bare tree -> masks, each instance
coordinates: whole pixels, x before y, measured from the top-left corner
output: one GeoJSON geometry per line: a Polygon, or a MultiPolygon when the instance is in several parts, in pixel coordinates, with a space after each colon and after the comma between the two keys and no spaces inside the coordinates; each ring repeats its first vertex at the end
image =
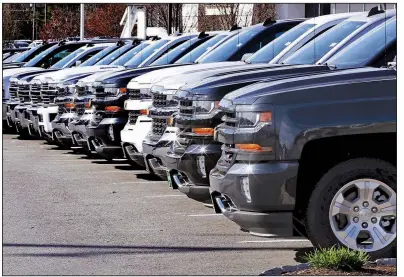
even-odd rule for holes
{"type": "Polygon", "coordinates": [[[252,24],[256,24],[265,21],[265,19],[270,18],[275,19],[277,14],[276,11],[276,4],[254,4],[252,20],[252,24]]]}

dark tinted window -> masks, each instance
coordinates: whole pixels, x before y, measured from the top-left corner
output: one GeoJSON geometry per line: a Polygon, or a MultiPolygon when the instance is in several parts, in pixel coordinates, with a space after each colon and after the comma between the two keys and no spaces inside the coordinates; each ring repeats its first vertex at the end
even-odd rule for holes
{"type": "Polygon", "coordinates": [[[125,66],[132,67],[136,67],[138,66],[146,59],[169,41],[170,40],[162,40],[156,42],[152,44],[148,47],[134,56],[133,58],[123,65],[125,66]]]}
{"type": "Polygon", "coordinates": [[[382,24],[367,33],[362,37],[353,42],[345,48],[337,53],[329,59],[327,60],[327,64],[334,65],[338,68],[348,68],[364,66],[365,65],[376,56],[385,50],[387,46],[395,43],[397,35],[396,34],[396,18],[392,18],[386,24],[382,24]]]}
{"type": "Polygon", "coordinates": [[[78,49],[72,53],[55,64],[50,68],[54,69],[60,69],[73,59],[85,51],[85,49],[81,48],[78,49]]]}
{"type": "Polygon", "coordinates": [[[247,52],[243,52],[241,50],[245,45],[266,28],[261,23],[241,32],[225,42],[219,46],[214,50],[206,55],[197,62],[201,63],[205,63],[225,61],[236,60],[239,56],[239,60],[241,60],[242,55],[247,52]],[[235,55],[240,52],[243,53],[235,55]]]}
{"type": "Polygon", "coordinates": [[[88,66],[92,66],[102,59],[104,57],[109,54],[113,51],[120,47],[116,45],[111,45],[113,46],[110,46],[101,51],[89,59],[84,62],[84,63],[79,66],[81,67],[88,66]]]}
{"type": "Polygon", "coordinates": [[[126,45],[125,45],[116,50],[103,58],[98,62],[97,61],[96,65],[108,65],[119,57],[125,53],[129,50],[133,48],[134,48],[134,46],[130,44],[126,45]]]}
{"type": "Polygon", "coordinates": [[[176,61],[191,50],[202,44],[204,42],[213,37],[208,37],[203,39],[195,38],[191,39],[181,44],[175,48],[170,51],[166,54],[162,56],[150,65],[161,65],[170,64],[176,61]]]}
{"type": "Polygon", "coordinates": [[[274,40],[258,51],[252,56],[245,62],[252,63],[268,63],[277,55],[294,41],[307,31],[314,27],[315,24],[302,23],[288,31],[284,33],[278,38],[274,40]]]}
{"type": "Polygon", "coordinates": [[[45,57],[50,53],[59,47],[61,47],[57,45],[55,45],[50,48],[44,51],[32,59],[23,66],[26,67],[31,67],[36,66],[36,65],[39,61],[45,57]]]}
{"type": "Polygon", "coordinates": [[[363,25],[366,23],[364,22],[346,21],[337,25],[330,30],[324,33],[308,43],[300,49],[283,61],[286,64],[313,64],[317,61],[322,57],[335,46],[348,36],[354,32],[363,25]]]}
{"type": "Polygon", "coordinates": [[[46,51],[44,51],[48,53],[39,55],[24,65],[24,67],[39,66],[43,67],[44,68],[48,68],[56,63],[65,57],[66,57],[79,48],[83,46],[83,44],[68,44],[60,46],[56,46],[56,48],[51,47],[49,50],[51,50],[50,52],[46,51]]]}
{"type": "Polygon", "coordinates": [[[110,65],[123,65],[141,51],[143,50],[150,45],[149,43],[145,42],[144,42],[139,45],[138,45],[121,56],[117,59],[113,61],[110,65]]]}
{"type": "Polygon", "coordinates": [[[207,51],[211,49],[214,45],[228,36],[227,34],[219,35],[221,34],[219,34],[200,45],[180,58],[180,59],[175,62],[177,64],[181,64],[192,63],[196,61],[199,57],[207,51]]]}

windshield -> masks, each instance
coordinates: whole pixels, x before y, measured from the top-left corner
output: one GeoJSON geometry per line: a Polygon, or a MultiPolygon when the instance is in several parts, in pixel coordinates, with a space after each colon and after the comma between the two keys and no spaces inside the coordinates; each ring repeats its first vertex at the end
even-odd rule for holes
{"type": "Polygon", "coordinates": [[[395,17],[386,23],[379,26],[373,29],[337,53],[325,62],[334,66],[339,69],[344,68],[349,68],[356,67],[365,66],[370,59],[374,57],[393,42],[395,41],[397,36],[396,31],[396,19],[395,17]]]}
{"type": "Polygon", "coordinates": [[[119,57],[124,53],[126,53],[126,52],[134,47],[132,44],[128,44],[123,46],[106,56],[98,62],[97,61],[96,65],[108,65],[119,57]]]}
{"type": "Polygon", "coordinates": [[[135,55],[132,59],[125,63],[124,66],[132,67],[136,67],[140,65],[142,62],[159,49],[171,40],[161,40],[154,43],[139,53],[135,55]]]}
{"type": "Polygon", "coordinates": [[[4,60],[3,63],[16,62],[16,59],[20,57],[20,56],[24,54],[24,52],[21,53],[13,54],[4,60]]]}
{"type": "Polygon", "coordinates": [[[25,51],[22,53],[12,61],[16,62],[23,62],[25,58],[32,54],[33,52],[38,51],[36,50],[40,47],[34,47],[30,49],[26,51],[25,51]]]}
{"type": "Polygon", "coordinates": [[[23,67],[35,67],[38,62],[50,53],[59,47],[57,44],[42,52],[36,56],[24,65],[23,67]]]}
{"type": "Polygon", "coordinates": [[[152,65],[161,65],[170,64],[176,61],[188,52],[189,50],[194,48],[200,45],[204,42],[208,40],[213,37],[209,37],[205,38],[193,38],[181,44],[158,59],[151,64],[152,65]]]}
{"type": "Polygon", "coordinates": [[[234,57],[236,53],[258,34],[267,28],[261,24],[259,24],[239,33],[219,46],[213,51],[207,54],[197,62],[201,63],[218,62],[224,61],[241,59],[241,56],[245,53],[240,53],[234,57]]]}
{"type": "Polygon", "coordinates": [[[174,63],[179,64],[194,63],[200,56],[212,48],[215,44],[224,39],[229,35],[227,34],[221,34],[215,36],[197,47],[183,56],[178,60],[174,63]]]}
{"type": "Polygon", "coordinates": [[[315,26],[315,24],[301,23],[283,34],[279,37],[268,44],[245,61],[248,63],[268,63],[283,50],[288,46],[294,41],[306,32],[315,26]]]}
{"type": "Polygon", "coordinates": [[[120,46],[114,45],[113,45],[106,48],[99,52],[95,55],[80,65],[78,66],[81,67],[88,66],[92,66],[102,59],[104,57],[110,53],[118,48],[120,46]]]}
{"type": "Polygon", "coordinates": [[[344,39],[354,32],[363,25],[365,24],[365,22],[345,21],[334,27],[328,31],[318,37],[314,39],[283,61],[284,64],[313,64],[344,39]]]}
{"type": "Polygon", "coordinates": [[[60,69],[74,58],[78,56],[80,54],[85,51],[83,48],[80,48],[78,49],[69,55],[62,59],[58,62],[54,64],[54,65],[49,68],[53,69],[60,69]]]}
{"type": "Polygon", "coordinates": [[[117,59],[113,61],[110,65],[119,65],[121,66],[131,59],[138,53],[150,45],[149,43],[140,43],[142,44],[138,45],[121,56],[117,59]]]}

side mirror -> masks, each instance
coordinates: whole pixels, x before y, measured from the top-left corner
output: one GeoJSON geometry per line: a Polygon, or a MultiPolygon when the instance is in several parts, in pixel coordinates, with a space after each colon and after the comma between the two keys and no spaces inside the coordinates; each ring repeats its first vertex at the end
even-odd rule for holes
{"type": "Polygon", "coordinates": [[[75,65],[77,68],[80,64],[81,66],[82,61],[81,63],[81,60],[77,60],[75,63],[75,65]]]}
{"type": "Polygon", "coordinates": [[[247,60],[247,59],[253,55],[253,53],[247,53],[243,55],[241,59],[242,62],[243,60],[243,62],[247,60]]]}

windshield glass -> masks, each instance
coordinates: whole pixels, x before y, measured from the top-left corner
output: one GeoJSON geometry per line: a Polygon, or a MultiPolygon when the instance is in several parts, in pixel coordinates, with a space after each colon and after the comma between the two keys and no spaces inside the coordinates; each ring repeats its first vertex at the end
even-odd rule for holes
{"type": "Polygon", "coordinates": [[[60,47],[60,46],[57,44],[42,52],[36,56],[24,65],[24,67],[35,67],[39,61],[49,54],[50,53],[56,49],[60,47]]]}
{"type": "Polygon", "coordinates": [[[60,61],[56,63],[52,66],[49,68],[56,69],[60,69],[74,58],[78,56],[80,54],[86,50],[82,48],[80,48],[78,49],[69,55],[62,59],[60,61]]]}
{"type": "Polygon", "coordinates": [[[205,41],[210,39],[211,37],[209,38],[202,38],[204,39],[197,38],[193,38],[181,44],[162,56],[151,64],[152,65],[161,65],[170,64],[176,61],[191,49],[196,47],[203,43],[205,41]]]}
{"type": "Polygon", "coordinates": [[[396,17],[387,22],[373,29],[337,53],[325,62],[328,64],[336,66],[339,69],[344,68],[348,68],[364,66],[370,59],[374,57],[384,49],[390,44],[395,41],[397,36],[396,33],[396,17]]]}
{"type": "Polygon", "coordinates": [[[183,56],[178,60],[174,63],[179,64],[194,63],[200,56],[212,48],[214,45],[228,36],[227,34],[221,34],[215,36],[207,41],[206,41],[194,49],[183,56]]]}
{"type": "Polygon", "coordinates": [[[137,54],[130,60],[126,63],[125,62],[124,66],[132,67],[136,67],[138,66],[146,59],[160,48],[170,41],[171,40],[161,40],[154,43],[139,53],[137,54]]]}
{"type": "Polygon", "coordinates": [[[126,52],[135,47],[131,44],[126,44],[128,45],[125,45],[116,50],[103,58],[98,62],[97,61],[96,65],[108,65],[119,57],[126,52]]]}
{"type": "Polygon", "coordinates": [[[80,65],[78,66],[81,67],[88,66],[92,66],[102,59],[104,57],[110,53],[118,48],[120,46],[114,45],[113,45],[106,48],[99,52],[95,55],[80,65]]]}
{"type": "MultiPolygon", "coordinates": [[[[225,42],[219,46],[213,51],[207,54],[198,61],[200,63],[219,62],[223,61],[227,61],[244,46],[259,33],[266,28],[261,23],[241,32],[225,42]]],[[[244,53],[240,53],[240,57],[244,53]]]]}
{"type": "Polygon", "coordinates": [[[131,59],[138,53],[151,44],[148,43],[140,43],[142,44],[138,45],[121,56],[117,59],[113,61],[110,65],[123,65],[128,61],[131,59]]]}
{"type": "Polygon", "coordinates": [[[268,44],[254,54],[245,61],[248,63],[268,63],[283,50],[303,34],[315,26],[315,24],[301,23],[283,34],[279,37],[268,44]]]}
{"type": "Polygon", "coordinates": [[[283,61],[284,64],[313,64],[344,39],[354,32],[363,25],[365,24],[365,22],[347,21],[341,23],[318,37],[314,39],[283,61]]]}
{"type": "Polygon", "coordinates": [[[30,49],[26,51],[25,51],[22,53],[12,61],[16,62],[23,62],[25,58],[32,54],[33,52],[38,51],[36,50],[40,47],[34,47],[30,49]]]}
{"type": "Polygon", "coordinates": [[[13,54],[4,60],[3,63],[16,62],[16,59],[20,57],[22,55],[23,55],[24,52],[22,53],[13,54]]]}

